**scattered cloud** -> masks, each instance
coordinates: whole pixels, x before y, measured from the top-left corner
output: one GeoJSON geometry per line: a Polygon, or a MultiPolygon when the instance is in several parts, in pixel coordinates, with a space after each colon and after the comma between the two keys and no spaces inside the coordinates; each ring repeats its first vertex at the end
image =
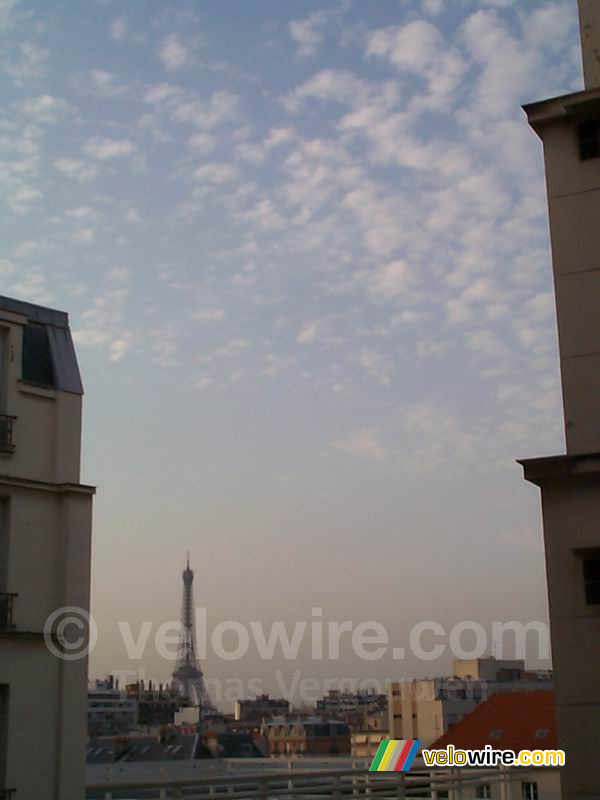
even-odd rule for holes
{"type": "Polygon", "coordinates": [[[121,16],[112,21],[109,28],[109,32],[110,36],[113,40],[121,42],[126,38],[129,30],[129,24],[127,18],[123,16],[121,16]]]}
{"type": "Polygon", "coordinates": [[[43,95],[29,98],[23,102],[19,108],[20,112],[40,123],[54,123],[61,119],[69,110],[69,106],[63,99],[49,95],[43,95]]]}
{"type": "Polygon", "coordinates": [[[85,154],[102,161],[115,158],[119,158],[132,156],[136,151],[136,146],[130,139],[113,139],[96,136],[86,141],[82,149],[85,154]]]}
{"type": "Polygon", "coordinates": [[[397,260],[385,265],[377,268],[368,281],[369,289],[373,294],[387,298],[396,296],[405,293],[414,281],[414,279],[407,263],[401,260],[397,260]]]}
{"type": "Polygon", "coordinates": [[[54,168],[68,177],[73,178],[79,181],[84,182],[91,180],[99,174],[96,166],[78,159],[66,158],[60,158],[54,161],[54,168]]]}
{"type": "Polygon", "coordinates": [[[359,430],[352,432],[343,437],[333,440],[331,446],[335,449],[346,453],[373,461],[381,461],[385,459],[387,454],[386,448],[382,440],[381,432],[375,428],[364,428],[359,430]]]}
{"type": "Polygon", "coordinates": [[[304,324],[296,336],[296,342],[299,344],[313,344],[318,340],[321,332],[321,324],[317,321],[312,321],[304,324]]]}
{"type": "Polygon", "coordinates": [[[226,313],[224,309],[216,308],[208,308],[193,313],[192,318],[197,321],[208,322],[219,322],[224,320],[226,316],[226,313]]]}
{"type": "Polygon", "coordinates": [[[19,44],[12,53],[0,50],[0,74],[4,74],[18,86],[25,86],[32,83],[37,83],[45,74],[48,51],[33,41],[26,41],[19,44]]]}
{"type": "Polygon", "coordinates": [[[328,19],[328,15],[326,11],[321,10],[312,13],[304,19],[300,20],[292,20],[288,25],[289,34],[297,46],[297,55],[302,58],[315,56],[324,38],[322,30],[328,19]]]}
{"type": "Polygon", "coordinates": [[[231,181],[236,178],[238,174],[238,170],[236,166],[232,164],[222,163],[210,163],[198,168],[193,172],[193,177],[199,181],[214,184],[223,184],[231,181]]]}
{"type": "Polygon", "coordinates": [[[119,82],[115,75],[108,71],[100,69],[93,69],[88,72],[89,85],[92,90],[103,97],[113,97],[125,95],[129,92],[129,88],[119,82]]]}
{"type": "Polygon", "coordinates": [[[167,70],[174,71],[186,66],[190,66],[193,62],[192,56],[189,50],[181,41],[178,36],[174,34],[169,34],[162,42],[159,52],[159,57],[167,70]]]}
{"type": "Polygon", "coordinates": [[[215,59],[203,20],[179,14],[148,20],[130,9],[104,18],[99,32],[116,59],[91,61],[84,70],[67,80],[60,59],[47,57],[42,10],[0,0],[0,24],[11,40],[0,48],[0,69],[8,88],[7,109],[18,112],[0,119],[0,196],[5,214],[22,228],[0,269],[31,298],[49,297],[48,287],[75,301],[78,341],[115,363],[143,353],[156,368],[178,369],[191,356],[183,324],[200,323],[205,350],[192,356],[198,369],[189,384],[204,388],[268,379],[286,386],[308,385],[365,418],[335,449],[366,453],[390,467],[404,447],[430,469],[440,469],[451,457],[473,464],[490,429],[509,443],[542,441],[542,432],[557,418],[554,321],[539,144],[522,119],[519,103],[548,91],[568,91],[579,84],[574,13],[566,3],[544,0],[526,6],[495,1],[452,5],[445,0],[411,0],[374,14],[346,1],[303,14],[289,12],[276,41],[264,42],[266,28],[249,33],[258,48],[280,46],[277,77],[261,72],[258,82],[227,61],[215,59]],[[442,364],[459,364],[479,401],[471,427],[461,413],[462,393],[442,364]],[[376,397],[382,411],[373,427],[363,411],[376,397]],[[527,390],[522,374],[544,388],[544,401],[527,390]],[[401,417],[394,417],[386,398],[402,396],[401,417]],[[136,42],[136,60],[122,46],[136,42]],[[158,71],[140,68],[149,57],[158,71]],[[145,302],[131,303],[134,287],[145,302]]]}

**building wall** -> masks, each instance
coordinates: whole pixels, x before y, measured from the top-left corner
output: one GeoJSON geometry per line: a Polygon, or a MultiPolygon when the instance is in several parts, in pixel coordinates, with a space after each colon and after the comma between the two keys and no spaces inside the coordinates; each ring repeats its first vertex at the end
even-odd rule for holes
{"type": "MultiPolygon", "coordinates": [[[[80,798],[84,794],[87,693],[87,659],[64,660],[51,653],[44,640],[44,625],[54,610],[67,606],[89,609],[92,488],[80,485],[81,394],[27,383],[21,380],[22,334],[30,313],[51,319],[55,325],[66,324],[66,316],[24,304],[6,310],[0,297],[0,331],[2,354],[0,373],[0,412],[16,417],[13,423],[13,450],[0,450],[0,592],[14,594],[13,627],[0,626],[0,683],[6,703],[0,747],[0,788],[17,789],[17,797],[41,800],[80,798]]],[[[56,648],[64,650],[65,643],[55,626],[51,635],[56,648]]]]}
{"type": "Polygon", "coordinates": [[[595,797],[600,797],[599,752],[600,717],[600,606],[588,607],[585,600],[582,555],[587,549],[600,547],[598,524],[600,517],[600,473],[595,481],[567,481],[544,488],[542,494],[553,658],[556,668],[555,676],[559,746],[564,749],[567,757],[564,773],[570,791],[576,796],[595,788],[595,797]]]}
{"type": "Polygon", "coordinates": [[[351,733],[351,755],[355,758],[373,759],[378,751],[381,741],[385,739],[397,738],[392,736],[386,731],[359,731],[351,733]]]}
{"type": "MultiPolygon", "coordinates": [[[[579,156],[578,123],[583,118],[581,104],[592,95],[591,100],[596,103],[595,93],[580,93],[572,97],[575,117],[568,116],[563,109],[550,106],[549,111],[555,115],[549,123],[541,122],[546,171],[559,342],[567,452],[575,454],[600,452],[600,426],[597,421],[600,413],[600,317],[597,312],[600,289],[600,261],[598,257],[600,238],[597,221],[600,210],[600,159],[581,160],[579,156]]],[[[592,108],[590,115],[595,118],[597,112],[592,108]]]]}
{"type": "MultiPolygon", "coordinates": [[[[562,800],[559,770],[547,768],[513,770],[506,776],[506,781],[498,780],[493,781],[482,777],[481,784],[489,784],[491,793],[491,800],[520,800],[523,796],[523,783],[537,783],[538,800],[562,800]]],[[[474,777],[475,772],[463,770],[462,774],[469,776],[469,783],[464,782],[461,786],[460,800],[477,800],[477,788],[480,784],[474,777]]],[[[446,797],[455,800],[451,789],[447,794],[441,792],[433,794],[433,800],[441,800],[446,797]]],[[[438,779],[444,776],[444,771],[435,771],[438,779]]]]}
{"type": "Polygon", "coordinates": [[[526,106],[529,121],[543,141],[550,224],[559,342],[567,455],[523,461],[526,478],[541,487],[551,630],[557,704],[558,742],[567,755],[563,776],[563,793],[566,800],[582,797],[600,798],[600,777],[597,742],[600,724],[600,604],[585,604],[583,566],[585,551],[600,554],[600,325],[600,157],[581,148],[582,124],[598,126],[600,95],[597,81],[588,85],[597,69],[597,53],[587,46],[600,38],[600,20],[591,3],[581,0],[587,91],[526,106]]]}

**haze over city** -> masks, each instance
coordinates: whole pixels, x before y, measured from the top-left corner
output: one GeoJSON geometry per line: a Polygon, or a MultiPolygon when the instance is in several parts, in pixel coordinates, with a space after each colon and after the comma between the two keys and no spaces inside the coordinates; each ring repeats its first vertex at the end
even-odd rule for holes
{"type": "MultiPolygon", "coordinates": [[[[65,3],[0,1],[0,67],[3,79],[1,294],[68,310],[86,387],[83,481],[99,485],[94,517],[92,611],[100,630],[90,676],[143,667],[146,677],[167,679],[173,667],[148,646],[142,661],[130,662],[116,622],[128,621],[135,636],[145,619],[157,626],[179,616],[186,550],[195,571],[195,603],[208,609],[209,628],[224,620],[296,623],[322,607],[324,620],[378,621],[387,627],[392,644],[406,645],[413,625],[433,619],[449,630],[459,621],[548,620],[538,494],[524,482],[516,458],[564,451],[541,145],[518,108],[523,103],[581,88],[576,3],[499,0],[362,3],[243,3],[180,2],[166,10],[163,3],[89,2],[84,17],[65,3]]],[[[297,662],[261,661],[255,649],[239,662],[208,657],[203,666],[207,678],[261,678],[265,690],[280,694],[274,670],[282,669],[288,686],[298,668],[305,677],[398,677],[448,672],[450,652],[439,661],[313,661],[307,645],[297,662]]],[[[530,651],[530,664],[548,667],[530,651]]]]}

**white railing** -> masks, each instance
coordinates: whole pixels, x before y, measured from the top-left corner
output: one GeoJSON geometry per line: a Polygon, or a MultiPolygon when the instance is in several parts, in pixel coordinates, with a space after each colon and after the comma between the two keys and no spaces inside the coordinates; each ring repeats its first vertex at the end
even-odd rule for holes
{"type": "Polygon", "coordinates": [[[438,799],[438,793],[447,792],[452,800],[475,796],[475,785],[485,783],[500,783],[502,797],[511,797],[510,786],[514,780],[520,780],[523,776],[510,769],[426,771],[414,767],[409,773],[396,772],[369,772],[366,768],[324,769],[299,768],[297,764],[290,764],[287,770],[252,770],[240,775],[233,771],[209,775],[175,776],[153,779],[125,778],[87,784],[86,800],[115,800],[141,798],[149,800],[170,800],[175,797],[190,800],[215,800],[215,795],[226,795],[228,800],[257,798],[264,800],[271,798],[315,798],[330,797],[338,800],[363,797],[402,800],[414,797],[438,799]]]}

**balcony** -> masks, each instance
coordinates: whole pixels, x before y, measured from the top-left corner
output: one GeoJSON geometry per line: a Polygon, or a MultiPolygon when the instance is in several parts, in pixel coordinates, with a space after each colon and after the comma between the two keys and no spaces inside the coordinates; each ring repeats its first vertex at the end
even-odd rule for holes
{"type": "Polygon", "coordinates": [[[13,800],[14,796],[16,792],[16,789],[0,789],[0,800],[13,800]]]}
{"type": "MultiPolygon", "coordinates": [[[[14,630],[15,626],[13,622],[13,607],[14,599],[18,595],[7,593],[0,593],[0,631],[5,631],[14,630]]],[[[3,800],[2,790],[0,790],[0,800],[3,800]]]]}
{"type": "MultiPolygon", "coordinates": [[[[13,442],[13,424],[16,417],[4,414],[0,414],[0,451],[11,452],[15,449],[13,442]]],[[[0,794],[0,800],[2,800],[2,798],[0,794]]]]}

